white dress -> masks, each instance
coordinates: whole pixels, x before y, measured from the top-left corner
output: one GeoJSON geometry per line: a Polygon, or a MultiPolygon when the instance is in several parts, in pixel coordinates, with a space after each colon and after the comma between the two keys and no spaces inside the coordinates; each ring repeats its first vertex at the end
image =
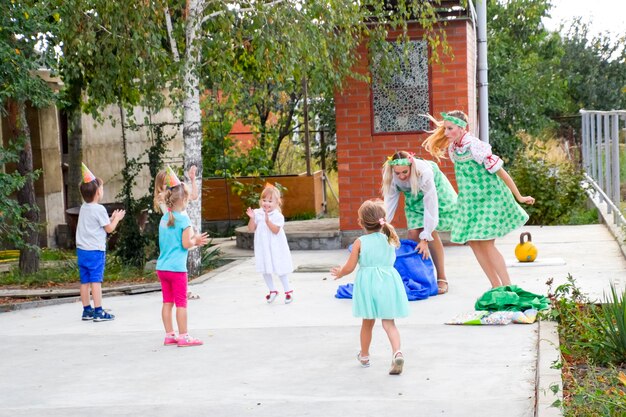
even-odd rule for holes
{"type": "Polygon", "coordinates": [[[265,212],[259,208],[254,210],[254,221],[256,225],[254,240],[254,249],[256,268],[258,272],[265,274],[272,274],[283,275],[293,272],[293,267],[292,260],[284,228],[285,220],[280,210],[276,209],[269,213],[270,222],[281,228],[277,234],[272,233],[265,221],[265,212]]]}

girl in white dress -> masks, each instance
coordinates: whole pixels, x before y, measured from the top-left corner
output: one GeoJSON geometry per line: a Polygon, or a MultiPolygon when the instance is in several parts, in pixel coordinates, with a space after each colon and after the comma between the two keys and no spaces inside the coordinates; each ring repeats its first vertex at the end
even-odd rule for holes
{"type": "Polygon", "coordinates": [[[273,274],[277,274],[282,283],[285,295],[285,305],[293,302],[293,291],[289,286],[288,274],[294,271],[290,251],[284,229],[285,220],[280,208],[282,204],[280,190],[267,183],[261,194],[259,208],[254,210],[248,207],[246,213],[249,217],[248,230],[255,233],[254,240],[254,249],[256,268],[263,276],[269,290],[266,299],[268,303],[272,303],[278,294],[273,281],[273,274]]]}

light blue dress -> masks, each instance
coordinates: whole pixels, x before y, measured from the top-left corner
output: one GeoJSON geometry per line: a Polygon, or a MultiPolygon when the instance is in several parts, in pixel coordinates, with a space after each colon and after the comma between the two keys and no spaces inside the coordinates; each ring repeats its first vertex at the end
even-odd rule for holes
{"type": "Polygon", "coordinates": [[[395,248],[389,244],[387,236],[379,232],[364,235],[359,238],[361,245],[358,262],[359,266],[354,286],[352,310],[354,316],[367,319],[392,319],[408,316],[409,308],[407,294],[400,276],[393,266],[396,258],[395,248]]]}

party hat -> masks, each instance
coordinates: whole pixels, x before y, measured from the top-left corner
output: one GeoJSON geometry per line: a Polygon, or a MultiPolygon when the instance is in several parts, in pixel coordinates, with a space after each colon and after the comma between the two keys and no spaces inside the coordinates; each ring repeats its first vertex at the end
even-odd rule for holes
{"type": "Polygon", "coordinates": [[[168,188],[172,188],[181,184],[181,183],[178,177],[171,167],[168,164],[166,170],[165,183],[168,188]]]}
{"type": "Polygon", "coordinates": [[[95,176],[84,163],[81,162],[81,169],[83,180],[84,183],[88,183],[93,181],[97,179],[96,178],[95,176]]]}

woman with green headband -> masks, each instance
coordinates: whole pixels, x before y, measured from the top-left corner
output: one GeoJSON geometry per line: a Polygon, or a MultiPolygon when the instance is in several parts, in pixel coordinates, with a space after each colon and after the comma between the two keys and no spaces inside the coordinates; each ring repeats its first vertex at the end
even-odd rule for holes
{"type": "Polygon", "coordinates": [[[400,151],[389,157],[383,166],[383,173],[382,189],[387,215],[387,221],[391,222],[395,214],[401,194],[405,196],[405,214],[407,222],[408,238],[418,242],[417,250],[426,260],[431,254],[437,275],[438,294],[444,294],[449,290],[444,265],[444,248],[437,231],[446,231],[450,230],[455,209],[456,199],[456,193],[449,181],[433,161],[427,161],[414,157],[410,152],[400,151]]]}
{"type": "Polygon", "coordinates": [[[438,160],[445,156],[446,150],[454,164],[458,191],[457,209],[451,229],[451,241],[455,243],[468,243],[481,267],[488,278],[493,288],[511,284],[504,258],[495,245],[495,240],[524,225],[528,219],[528,215],[517,202],[534,205],[535,199],[530,196],[522,196],[513,180],[503,168],[503,161],[497,156],[492,154],[490,145],[469,134],[467,130],[468,118],[463,112],[455,111],[447,113],[441,113],[443,120],[438,121],[431,117],[437,127],[431,136],[426,139],[423,145],[428,152],[438,160]]]}

